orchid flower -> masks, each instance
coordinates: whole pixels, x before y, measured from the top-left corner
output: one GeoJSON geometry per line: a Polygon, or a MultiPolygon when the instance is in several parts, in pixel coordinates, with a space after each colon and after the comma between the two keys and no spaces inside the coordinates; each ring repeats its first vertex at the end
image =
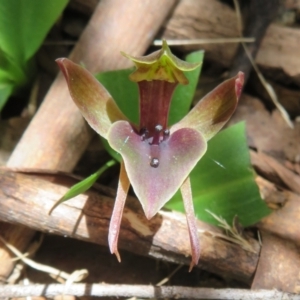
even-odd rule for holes
{"type": "Polygon", "coordinates": [[[189,174],[206,151],[208,140],[214,136],[229,119],[235,110],[243,85],[243,73],[239,72],[237,76],[222,83],[206,96],[180,121],[168,128],[168,114],[173,92],[178,84],[189,84],[184,73],[196,69],[199,64],[185,62],[179,59],[172,54],[165,41],[161,49],[147,56],[135,57],[122,53],[135,64],[136,70],[130,75],[130,79],[138,84],[140,117],[139,124],[133,124],[120,110],[106,89],[87,70],[65,58],[56,59],[58,64],[64,75],[68,85],[71,96],[89,125],[101,136],[106,139],[111,147],[121,155],[122,159],[117,193],[109,228],[108,241],[111,253],[115,254],[120,262],[117,244],[123,210],[128,191],[131,184],[136,195],[142,206],[147,218],[151,219],[172,197],[180,187],[184,203],[191,246],[192,259],[190,269],[198,262],[200,255],[200,247],[193,205],[189,174]]]}

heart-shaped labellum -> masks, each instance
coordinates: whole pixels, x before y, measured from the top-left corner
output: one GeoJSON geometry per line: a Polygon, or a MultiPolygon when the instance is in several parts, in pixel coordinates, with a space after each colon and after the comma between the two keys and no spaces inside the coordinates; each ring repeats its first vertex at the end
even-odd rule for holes
{"type": "Polygon", "coordinates": [[[152,218],[167,201],[175,194],[196,164],[206,151],[207,145],[206,141],[198,131],[188,128],[183,128],[175,132],[170,135],[166,135],[159,143],[152,143],[147,139],[144,138],[144,133],[137,133],[128,121],[118,121],[113,124],[108,133],[108,140],[111,147],[122,155],[127,173],[134,190],[143,207],[145,214],[148,219],[152,218]]]}

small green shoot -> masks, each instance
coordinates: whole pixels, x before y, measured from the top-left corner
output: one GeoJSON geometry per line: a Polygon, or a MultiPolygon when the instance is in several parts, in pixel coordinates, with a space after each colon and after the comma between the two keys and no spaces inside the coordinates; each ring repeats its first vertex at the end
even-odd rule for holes
{"type": "Polygon", "coordinates": [[[109,168],[113,166],[117,163],[115,160],[111,160],[107,162],[106,162],[99,170],[91,175],[85,179],[72,186],[65,195],[56,202],[49,212],[49,216],[51,214],[56,207],[62,203],[75,197],[78,195],[83,193],[90,189],[100,176],[109,168]]]}

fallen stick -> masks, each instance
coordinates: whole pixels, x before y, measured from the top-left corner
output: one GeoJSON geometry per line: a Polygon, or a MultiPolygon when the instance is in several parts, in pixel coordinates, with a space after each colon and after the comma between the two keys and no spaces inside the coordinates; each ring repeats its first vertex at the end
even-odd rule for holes
{"type": "MultiPolygon", "coordinates": [[[[115,199],[92,191],[78,196],[58,206],[49,217],[48,213],[53,204],[69,189],[58,182],[66,183],[66,178],[61,178],[57,176],[55,182],[50,182],[36,175],[17,173],[8,170],[0,169],[0,220],[16,224],[22,224],[36,230],[70,237],[103,245],[107,245],[107,236],[110,219],[115,199]]],[[[189,265],[190,261],[190,247],[186,224],[186,219],[184,214],[167,211],[160,211],[151,221],[147,220],[139,203],[135,198],[129,197],[126,202],[121,227],[119,241],[119,248],[144,256],[150,256],[172,262],[189,265]]],[[[201,244],[201,255],[198,267],[227,278],[234,278],[250,284],[258,262],[260,247],[256,240],[249,240],[255,252],[246,251],[238,245],[226,240],[226,236],[222,235],[220,231],[213,229],[213,227],[199,221],[198,225],[201,244]]]]}
{"type": "Polygon", "coordinates": [[[67,287],[61,284],[35,284],[31,285],[12,285],[0,286],[0,297],[7,298],[30,297],[36,297],[43,296],[49,298],[55,296],[68,294],[78,297],[88,296],[97,297],[120,297],[155,298],[159,299],[166,298],[176,299],[180,298],[185,299],[228,299],[233,300],[246,299],[250,300],[259,299],[282,299],[299,300],[300,296],[295,294],[281,292],[276,290],[256,290],[234,289],[195,288],[180,286],[161,286],[139,285],[125,285],[103,284],[73,284],[67,287]]]}

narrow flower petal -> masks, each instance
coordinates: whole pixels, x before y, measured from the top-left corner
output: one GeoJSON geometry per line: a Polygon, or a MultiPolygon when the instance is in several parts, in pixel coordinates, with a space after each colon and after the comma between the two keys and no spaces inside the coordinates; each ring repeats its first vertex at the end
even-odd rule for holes
{"type": "Polygon", "coordinates": [[[190,240],[192,256],[192,260],[190,265],[189,272],[192,270],[193,266],[197,265],[200,257],[200,246],[197,227],[197,221],[195,216],[193,202],[191,186],[189,177],[187,177],[181,187],[181,192],[184,204],[187,222],[190,240]]]}
{"type": "Polygon", "coordinates": [[[96,80],[92,74],[82,67],[65,58],[61,58],[56,60],[56,61],[64,75],[68,85],[71,96],[89,125],[100,135],[105,138],[106,138],[108,130],[112,123],[118,120],[127,120],[114,101],[111,96],[103,86],[96,80]]]}
{"type": "Polygon", "coordinates": [[[225,81],[204,97],[189,113],[189,114],[171,128],[171,133],[181,128],[192,128],[202,133],[206,140],[211,139],[225,124],[229,119],[235,110],[240,96],[244,81],[244,74],[240,71],[237,76],[225,81]]]}
{"type": "Polygon", "coordinates": [[[195,130],[187,128],[181,129],[173,133],[169,138],[157,145],[149,144],[147,140],[142,141],[141,136],[136,133],[128,122],[124,121],[120,121],[113,124],[108,134],[108,141],[112,148],[121,154],[124,161],[126,170],[132,186],[137,196],[143,207],[145,214],[148,219],[152,218],[165,203],[174,195],[206,150],[207,145],[205,140],[200,133],[195,130]]]}
{"type": "Polygon", "coordinates": [[[121,165],[119,181],[115,203],[109,227],[108,241],[110,250],[112,254],[115,254],[119,262],[121,261],[117,246],[120,227],[125,203],[130,185],[130,183],[123,162],[121,162],[121,165]]]}

